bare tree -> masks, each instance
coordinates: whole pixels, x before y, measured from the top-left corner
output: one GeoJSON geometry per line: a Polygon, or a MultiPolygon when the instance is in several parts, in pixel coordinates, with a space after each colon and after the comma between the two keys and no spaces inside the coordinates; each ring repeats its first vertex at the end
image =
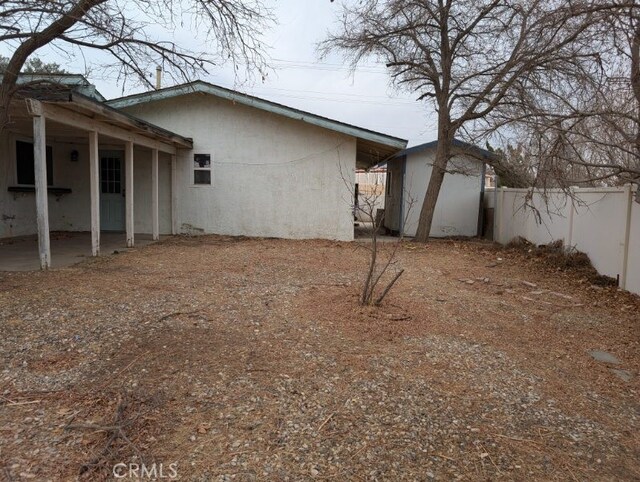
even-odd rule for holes
{"type": "Polygon", "coordinates": [[[452,143],[457,133],[470,135],[480,120],[490,120],[493,112],[532,92],[553,90],[556,84],[571,85],[573,79],[588,78],[598,72],[601,24],[619,5],[598,0],[441,0],[363,0],[352,6],[344,6],[340,30],[332,34],[320,45],[324,53],[336,50],[343,51],[355,67],[363,58],[372,57],[387,64],[393,84],[416,94],[417,100],[428,100],[437,111],[438,143],[433,169],[420,214],[416,240],[424,242],[428,239],[437,200],[449,160],[452,156],[452,143]]]}
{"type": "Polygon", "coordinates": [[[640,68],[639,61],[640,35],[637,6],[613,2],[617,7],[601,17],[602,22],[596,26],[598,55],[596,68],[574,77],[570,83],[560,78],[547,89],[531,89],[525,84],[519,86],[511,102],[496,109],[483,125],[476,126],[478,132],[486,131],[504,143],[516,142],[521,148],[522,155],[534,175],[529,186],[540,188],[564,188],[568,193],[571,186],[617,185],[630,182],[640,184],[640,68]]]}
{"type": "MultiPolygon", "coordinates": [[[[354,201],[354,218],[364,223],[363,233],[367,238],[365,243],[355,245],[365,249],[368,253],[368,260],[360,296],[360,304],[368,306],[372,305],[379,306],[404,272],[403,268],[399,267],[397,253],[403,242],[402,232],[396,239],[384,241],[380,241],[380,233],[384,231],[385,210],[381,209],[382,201],[385,191],[385,181],[383,176],[375,175],[372,183],[367,186],[357,186],[345,176],[340,166],[343,181],[347,187],[350,196],[354,201]]],[[[404,192],[405,206],[405,219],[409,214],[415,202],[409,192],[404,192]]]]}
{"type": "Polygon", "coordinates": [[[0,86],[0,131],[9,120],[9,104],[19,87],[17,78],[31,57],[45,47],[50,47],[69,57],[98,58],[99,67],[116,71],[121,80],[134,79],[149,86],[153,86],[147,74],[161,64],[170,75],[185,80],[218,64],[230,60],[237,66],[241,63],[249,64],[263,73],[266,66],[261,36],[266,27],[274,21],[270,10],[265,7],[261,0],[132,0],[125,2],[114,0],[0,0],[0,42],[10,47],[12,52],[5,68],[0,86]],[[152,36],[149,31],[163,29],[167,35],[178,26],[187,24],[208,44],[206,52],[194,52],[167,41],[152,36]]]}

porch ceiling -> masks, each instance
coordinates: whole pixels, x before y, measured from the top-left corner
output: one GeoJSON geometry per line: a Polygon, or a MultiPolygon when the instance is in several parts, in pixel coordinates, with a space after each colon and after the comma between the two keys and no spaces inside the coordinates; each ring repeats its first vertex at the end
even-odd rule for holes
{"type": "Polygon", "coordinates": [[[401,150],[391,146],[370,141],[358,138],[356,148],[356,168],[361,169],[368,169],[378,164],[381,164],[401,150]]]}
{"type": "Polygon", "coordinates": [[[176,149],[192,149],[193,140],[136,118],[72,91],[27,89],[21,90],[12,103],[11,114],[14,129],[22,131],[31,130],[31,118],[35,115],[42,115],[52,122],[48,131],[49,135],[65,137],[81,136],[77,130],[94,131],[112,138],[133,143],[167,152],[175,153],[176,149]]]}

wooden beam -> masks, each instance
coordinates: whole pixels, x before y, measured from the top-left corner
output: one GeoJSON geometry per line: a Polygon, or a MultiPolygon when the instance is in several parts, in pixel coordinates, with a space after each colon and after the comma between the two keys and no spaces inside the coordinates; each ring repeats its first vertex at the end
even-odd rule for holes
{"type": "Polygon", "coordinates": [[[39,255],[41,269],[45,270],[49,268],[51,263],[48,205],[47,174],[46,149],[46,120],[44,116],[33,116],[33,123],[35,191],[39,255]]]}
{"type": "Polygon", "coordinates": [[[129,248],[134,247],[134,169],[133,146],[133,142],[129,141],[125,145],[125,186],[126,184],[125,199],[126,235],[126,244],[129,248]]]}
{"type": "Polygon", "coordinates": [[[91,228],[92,256],[98,256],[100,251],[100,200],[99,177],[99,138],[97,130],[89,132],[89,154],[90,172],[91,228]]]}
{"type": "Polygon", "coordinates": [[[101,103],[72,94],[72,99],[73,103],[78,105],[85,109],[111,119],[123,125],[143,131],[149,135],[154,136],[158,135],[168,140],[168,142],[181,148],[190,149],[194,148],[192,139],[185,137],[160,127],[152,125],[116,109],[101,103]]]}
{"type": "Polygon", "coordinates": [[[151,174],[152,194],[152,240],[159,240],[159,203],[158,170],[158,149],[152,149],[152,170],[151,174]]]}
{"type": "Polygon", "coordinates": [[[43,116],[56,122],[72,126],[76,128],[88,131],[94,130],[101,134],[127,142],[131,142],[152,149],[154,149],[171,154],[175,154],[177,150],[175,146],[131,131],[127,129],[102,121],[57,105],[43,103],[32,99],[27,99],[29,110],[41,111],[43,116]]]}
{"type": "Polygon", "coordinates": [[[177,164],[176,155],[172,153],[171,158],[171,217],[172,235],[178,235],[177,209],[177,191],[178,187],[177,174],[177,164]]]}

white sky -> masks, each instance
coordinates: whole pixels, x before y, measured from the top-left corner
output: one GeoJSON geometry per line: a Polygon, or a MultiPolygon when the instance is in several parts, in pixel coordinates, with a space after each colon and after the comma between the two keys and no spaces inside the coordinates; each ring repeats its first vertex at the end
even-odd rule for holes
{"type": "MultiPolygon", "coordinates": [[[[340,56],[336,55],[319,62],[316,46],[334,26],[341,8],[340,3],[327,0],[264,0],[267,4],[273,6],[278,22],[265,36],[273,70],[264,82],[259,80],[237,84],[231,65],[222,66],[200,79],[314,113],[409,140],[409,146],[436,139],[436,118],[431,108],[414,100],[411,95],[397,91],[389,85],[389,78],[383,65],[366,64],[352,74],[340,56]]],[[[142,88],[129,85],[124,87],[114,78],[105,78],[95,70],[88,78],[107,99],[137,92],[142,88]]],[[[71,62],[50,49],[39,51],[36,55],[46,61],[56,61],[72,72],[85,73],[84,61],[80,55],[71,62]]],[[[174,36],[177,43],[186,49],[199,50],[204,48],[187,29],[173,33],[159,32],[165,41],[174,36]]],[[[11,53],[6,46],[0,46],[0,53],[6,55],[11,53]]],[[[162,87],[169,86],[166,76],[162,87]]],[[[84,54],[93,55],[88,49],[84,54]]],[[[149,72],[150,77],[156,72],[149,72]]]]}

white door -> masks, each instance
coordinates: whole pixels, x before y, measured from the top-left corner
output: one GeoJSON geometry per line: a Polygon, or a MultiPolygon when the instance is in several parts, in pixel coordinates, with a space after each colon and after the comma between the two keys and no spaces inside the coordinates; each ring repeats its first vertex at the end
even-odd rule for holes
{"type": "Polygon", "coordinates": [[[124,151],[100,151],[100,229],[106,231],[125,231],[124,167],[124,151]]]}

